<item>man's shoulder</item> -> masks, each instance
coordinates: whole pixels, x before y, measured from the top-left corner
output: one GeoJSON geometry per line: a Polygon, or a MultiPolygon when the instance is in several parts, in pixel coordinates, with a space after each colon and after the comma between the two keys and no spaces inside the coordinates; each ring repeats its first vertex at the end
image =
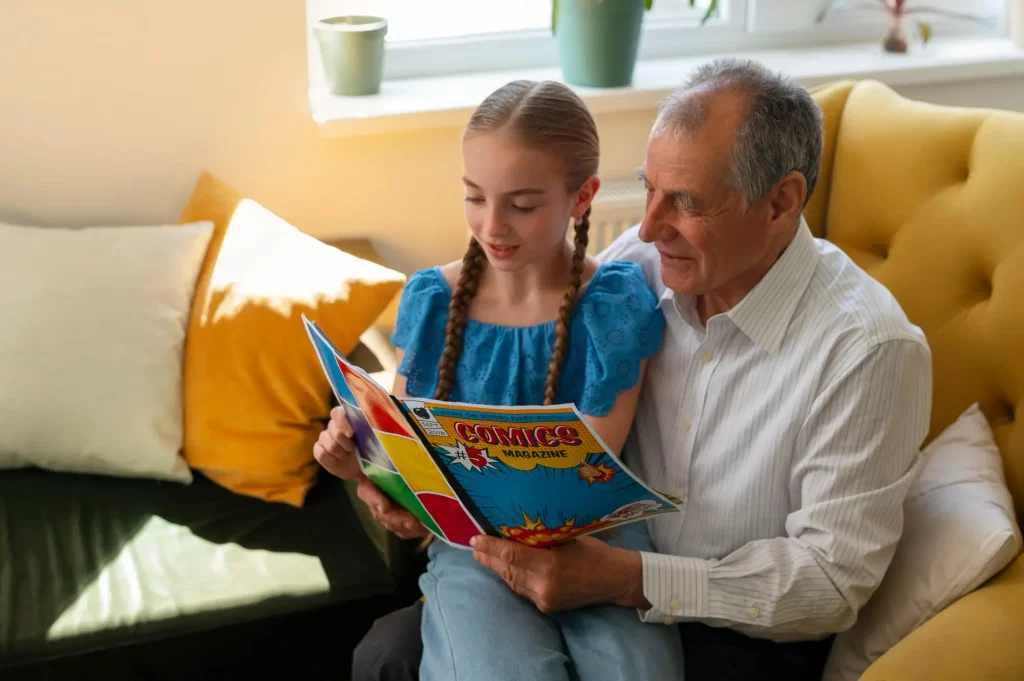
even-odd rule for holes
{"type": "Polygon", "coordinates": [[[824,322],[849,340],[854,340],[866,350],[888,342],[906,342],[927,347],[927,342],[921,329],[910,321],[896,297],[881,283],[853,261],[844,251],[827,241],[818,239],[817,244],[820,258],[808,288],[808,304],[815,314],[827,318],[817,320],[818,325],[824,322]]]}
{"type": "Polygon", "coordinates": [[[661,279],[660,264],[660,256],[653,244],[643,242],[639,237],[639,224],[625,231],[597,255],[597,259],[601,262],[624,261],[634,262],[641,266],[648,285],[659,297],[666,289],[661,279]]]}

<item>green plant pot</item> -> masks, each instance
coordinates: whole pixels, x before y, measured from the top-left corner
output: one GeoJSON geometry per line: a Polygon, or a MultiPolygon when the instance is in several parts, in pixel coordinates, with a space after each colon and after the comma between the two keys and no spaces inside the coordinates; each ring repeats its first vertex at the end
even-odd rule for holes
{"type": "Polygon", "coordinates": [[[623,87],[631,84],[637,56],[644,10],[643,0],[559,0],[556,33],[561,70],[566,83],[573,85],[604,88],[623,87]]]}
{"type": "Polygon", "coordinates": [[[353,15],[323,18],[314,25],[313,30],[319,45],[322,62],[330,92],[335,95],[352,96],[371,95],[379,93],[383,73],[385,37],[387,33],[388,25],[386,20],[378,17],[353,15]]]}

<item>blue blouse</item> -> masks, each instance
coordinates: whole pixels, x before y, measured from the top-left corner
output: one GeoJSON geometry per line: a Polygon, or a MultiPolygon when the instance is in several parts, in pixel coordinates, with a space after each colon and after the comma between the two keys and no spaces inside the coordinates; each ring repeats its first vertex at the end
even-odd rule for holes
{"type": "MultiPolygon", "coordinates": [[[[660,350],[665,322],[653,293],[646,284],[641,267],[633,262],[618,261],[601,264],[573,309],[569,331],[568,348],[556,390],[556,403],[574,403],[584,415],[603,416],[609,412],[619,394],[633,387],[639,379],[640,363],[660,350]]],[[[450,401],[490,405],[521,406],[542,404],[547,371],[554,341],[555,321],[528,327],[497,325],[468,319],[450,401]]],[[[413,273],[402,292],[392,344],[405,352],[397,373],[407,378],[407,393],[412,397],[432,398],[436,387],[438,366],[444,347],[448,308],[452,292],[439,267],[413,273]]]]}

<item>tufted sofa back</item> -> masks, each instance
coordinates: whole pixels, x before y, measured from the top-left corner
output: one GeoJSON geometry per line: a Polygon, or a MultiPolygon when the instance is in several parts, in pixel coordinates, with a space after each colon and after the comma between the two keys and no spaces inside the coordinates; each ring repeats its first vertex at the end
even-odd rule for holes
{"type": "Polygon", "coordinates": [[[1019,516],[1024,516],[1024,428],[1014,417],[1024,404],[1024,114],[989,110],[943,107],[905,99],[878,82],[836,83],[813,92],[824,113],[826,141],[820,182],[804,213],[814,233],[828,238],[894,293],[907,314],[926,334],[933,354],[934,392],[930,439],[936,436],[973,402],[979,402],[994,431],[1019,516]]]}

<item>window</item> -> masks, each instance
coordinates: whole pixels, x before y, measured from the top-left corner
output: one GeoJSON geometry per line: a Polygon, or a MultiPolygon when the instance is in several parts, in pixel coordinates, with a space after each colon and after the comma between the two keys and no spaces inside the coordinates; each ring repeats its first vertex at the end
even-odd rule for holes
{"type": "MultiPolygon", "coordinates": [[[[550,0],[306,0],[309,23],[321,17],[342,14],[371,14],[389,19],[385,77],[390,79],[482,71],[500,71],[554,66],[557,62],[556,44],[550,33],[550,0]]],[[[866,3],[848,3],[820,25],[814,20],[826,0],[720,0],[715,15],[702,27],[699,22],[710,0],[698,0],[692,9],[687,0],[655,0],[653,9],[645,15],[640,59],[652,59],[706,52],[723,52],[847,41],[881,40],[887,25],[885,12],[866,3]]],[[[987,24],[930,16],[936,37],[970,34],[995,34],[1003,31],[1004,0],[924,0],[921,5],[949,11],[967,12],[985,17],[987,24]]],[[[311,36],[312,81],[323,78],[311,36]]],[[[914,29],[913,21],[907,21],[908,32],[914,29]]]]}
{"type": "MultiPolygon", "coordinates": [[[[307,0],[307,13],[310,24],[320,17],[343,14],[367,14],[388,18],[386,78],[404,78],[462,72],[510,70],[554,66],[557,62],[556,44],[550,33],[551,0],[307,0]]],[[[644,19],[645,37],[641,45],[641,58],[663,56],[677,51],[680,32],[697,29],[710,0],[698,0],[692,9],[687,0],[656,0],[644,19]]],[[[701,30],[739,29],[743,15],[729,10],[735,6],[742,8],[748,0],[719,0],[719,11],[701,30]]]]}
{"type": "MultiPolygon", "coordinates": [[[[397,42],[452,38],[534,30],[549,31],[551,12],[551,0],[312,0],[310,4],[317,6],[316,14],[367,14],[389,18],[389,41],[397,42]]],[[[662,0],[656,3],[649,16],[655,19],[683,19],[694,22],[702,15],[710,0],[700,0],[692,9],[686,0],[662,0]]]]}

